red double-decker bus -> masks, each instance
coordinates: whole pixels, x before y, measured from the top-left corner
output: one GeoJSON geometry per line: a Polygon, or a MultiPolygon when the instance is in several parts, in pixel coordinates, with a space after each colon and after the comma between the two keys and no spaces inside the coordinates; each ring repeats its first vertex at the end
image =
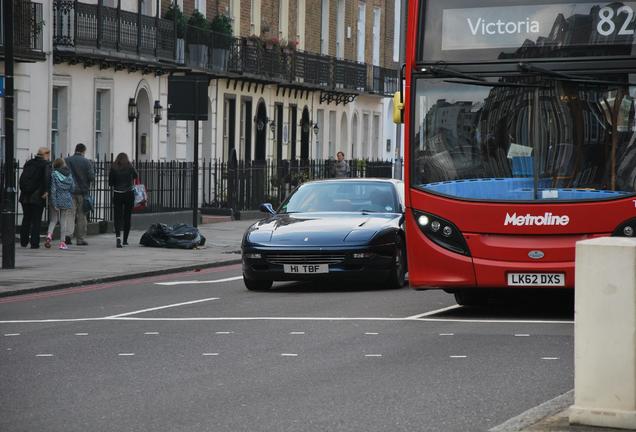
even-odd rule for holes
{"type": "Polygon", "coordinates": [[[493,0],[411,0],[409,4],[403,92],[396,94],[394,118],[405,121],[405,169],[407,246],[410,285],[415,289],[440,288],[454,294],[458,303],[466,305],[482,303],[493,290],[574,287],[575,241],[601,236],[636,236],[636,2],[493,0]]]}

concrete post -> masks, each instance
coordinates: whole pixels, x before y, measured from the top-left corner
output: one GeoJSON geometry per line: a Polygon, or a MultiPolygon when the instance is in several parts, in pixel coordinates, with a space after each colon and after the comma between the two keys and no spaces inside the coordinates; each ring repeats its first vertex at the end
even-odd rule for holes
{"type": "Polygon", "coordinates": [[[636,239],[629,238],[609,237],[578,242],[576,246],[575,335],[575,403],[570,409],[569,422],[575,424],[628,429],[636,429],[636,239]]]}

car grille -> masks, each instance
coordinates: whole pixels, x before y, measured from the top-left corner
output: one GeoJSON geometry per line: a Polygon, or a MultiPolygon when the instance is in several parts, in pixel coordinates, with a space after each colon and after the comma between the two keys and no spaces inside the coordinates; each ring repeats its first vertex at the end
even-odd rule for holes
{"type": "Polygon", "coordinates": [[[296,264],[300,263],[307,264],[337,264],[342,262],[346,259],[344,254],[319,254],[321,255],[313,254],[269,254],[265,257],[268,263],[281,265],[284,264],[296,264]]]}

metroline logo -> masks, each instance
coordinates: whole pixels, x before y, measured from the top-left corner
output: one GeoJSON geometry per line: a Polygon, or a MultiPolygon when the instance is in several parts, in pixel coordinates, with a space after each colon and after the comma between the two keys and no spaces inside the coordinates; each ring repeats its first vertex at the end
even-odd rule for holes
{"type": "Polygon", "coordinates": [[[547,211],[544,215],[533,215],[529,214],[523,215],[517,215],[517,213],[509,214],[507,212],[504,224],[506,226],[510,225],[517,226],[564,226],[569,224],[570,218],[566,215],[562,216],[554,215],[547,211]]]}

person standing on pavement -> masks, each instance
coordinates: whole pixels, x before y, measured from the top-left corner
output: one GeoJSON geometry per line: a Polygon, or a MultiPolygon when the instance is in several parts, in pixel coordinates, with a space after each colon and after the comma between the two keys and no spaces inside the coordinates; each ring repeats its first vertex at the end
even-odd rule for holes
{"type": "Polygon", "coordinates": [[[131,226],[131,216],[134,203],[134,180],[138,178],[138,173],[130,162],[127,154],[122,152],[118,154],[110,169],[108,182],[113,192],[114,222],[116,238],[116,247],[120,248],[128,245],[128,238],[131,226]],[[123,246],[121,240],[121,235],[123,225],[123,246]]]}
{"type": "Polygon", "coordinates": [[[74,189],[74,181],[69,169],[62,158],[58,158],[53,163],[53,170],[51,174],[49,202],[50,220],[47,237],[45,241],[45,247],[50,248],[52,240],[53,232],[58,221],[60,222],[60,242],[59,249],[64,250],[68,249],[66,242],[66,238],[72,235],[74,228],[73,202],[72,193],[74,189]]]}
{"type": "MultiPolygon", "coordinates": [[[[92,162],[85,157],[86,147],[83,143],[78,143],[75,148],[75,155],[66,158],[65,162],[70,170],[75,182],[75,188],[73,192],[73,208],[75,219],[75,234],[77,245],[87,245],[85,238],[87,230],[87,216],[84,210],[84,197],[89,194],[90,184],[95,180],[94,170],[92,162]]],[[[71,244],[70,236],[64,240],[66,244],[71,244]]]]}
{"type": "Polygon", "coordinates": [[[19,180],[20,192],[19,202],[21,203],[23,211],[23,217],[20,229],[20,241],[22,247],[26,247],[30,244],[32,249],[39,249],[41,222],[42,216],[48,194],[50,177],[50,150],[45,147],[40,147],[35,157],[25,163],[19,180]]]}
{"type": "Polygon", "coordinates": [[[344,153],[341,151],[337,151],[337,161],[334,162],[332,166],[332,176],[336,178],[346,178],[350,176],[350,168],[348,163],[344,159],[344,153]]]}

